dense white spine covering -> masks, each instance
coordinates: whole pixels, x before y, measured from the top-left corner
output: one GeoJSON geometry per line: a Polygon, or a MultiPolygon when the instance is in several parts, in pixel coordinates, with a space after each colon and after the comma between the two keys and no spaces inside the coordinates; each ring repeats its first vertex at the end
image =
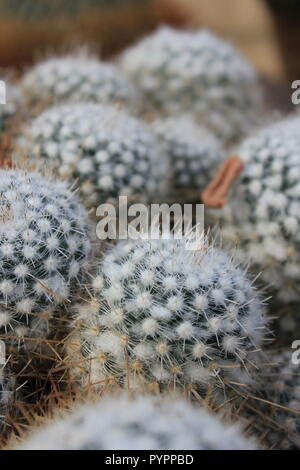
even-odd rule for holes
{"type": "Polygon", "coordinates": [[[70,416],[57,420],[46,427],[36,431],[22,444],[17,448],[25,450],[154,450],[214,450],[223,449],[240,450],[244,449],[251,450],[257,448],[254,441],[244,437],[239,426],[224,423],[215,416],[209,413],[204,409],[195,408],[182,400],[175,399],[171,396],[167,398],[141,396],[133,400],[123,396],[106,398],[97,404],[82,406],[70,416]]]}
{"type": "Polygon", "coordinates": [[[27,173],[21,170],[0,170],[0,301],[1,305],[0,320],[0,333],[6,335],[5,341],[39,333],[45,328],[45,313],[50,311],[54,306],[63,302],[69,297],[75,284],[82,281],[90,250],[90,241],[88,237],[88,215],[75,196],[69,191],[64,183],[58,183],[34,173],[27,173]],[[44,313],[40,317],[39,312],[44,313]]]}
{"type": "Polygon", "coordinates": [[[250,260],[256,270],[262,270],[262,278],[274,286],[278,294],[278,298],[285,302],[298,301],[300,293],[300,186],[299,182],[300,166],[299,150],[300,142],[300,117],[291,117],[262,130],[246,140],[237,148],[236,153],[243,160],[245,167],[240,177],[233,187],[224,210],[214,212],[223,222],[223,235],[225,239],[239,242],[238,254],[242,260],[250,260]]]}
{"type": "Polygon", "coordinates": [[[128,80],[115,66],[109,63],[101,62],[94,58],[82,54],[63,57],[55,57],[37,64],[26,73],[21,81],[21,88],[25,102],[31,107],[41,108],[57,104],[87,102],[111,104],[128,107],[134,111],[138,110],[138,95],[133,86],[128,80]]]}
{"type": "Polygon", "coordinates": [[[103,202],[111,198],[116,198],[120,195],[128,196],[136,194],[142,194],[146,196],[156,195],[165,191],[168,179],[168,169],[167,156],[163,155],[158,141],[146,124],[113,107],[91,104],[79,104],[55,107],[44,112],[32,123],[28,133],[28,139],[36,155],[53,167],[61,177],[65,177],[71,180],[78,178],[81,191],[87,200],[94,202],[103,202]]]}
{"type": "MultiPolygon", "coordinates": [[[[178,240],[145,240],[120,242],[105,255],[93,284],[93,298],[91,302],[78,305],[75,321],[77,328],[74,338],[70,342],[80,344],[82,357],[76,357],[81,367],[73,371],[84,384],[96,384],[111,379],[134,388],[146,384],[157,383],[162,389],[192,387],[204,394],[209,390],[216,399],[224,399],[228,393],[241,386],[245,391],[252,381],[251,373],[256,352],[260,347],[266,332],[265,310],[259,294],[252,285],[245,272],[234,263],[224,252],[209,245],[205,238],[197,238],[197,250],[189,250],[190,238],[178,240]]],[[[71,359],[75,359],[74,348],[70,348],[71,359]]]]}
{"type": "Polygon", "coordinates": [[[190,111],[201,123],[215,131],[218,136],[228,141],[237,138],[242,134],[248,133],[260,115],[261,91],[255,71],[249,63],[228,43],[216,37],[206,30],[194,31],[177,31],[167,27],[162,27],[155,32],[124,52],[120,60],[121,67],[152,104],[154,109],[172,115],[190,111]]]}
{"type": "Polygon", "coordinates": [[[204,189],[216,169],[223,159],[223,152],[219,141],[210,131],[203,127],[198,125],[191,116],[184,116],[180,117],[171,117],[164,119],[157,119],[153,124],[153,129],[161,140],[170,159],[173,179],[172,186],[176,189],[188,189],[200,191],[204,189]]]}

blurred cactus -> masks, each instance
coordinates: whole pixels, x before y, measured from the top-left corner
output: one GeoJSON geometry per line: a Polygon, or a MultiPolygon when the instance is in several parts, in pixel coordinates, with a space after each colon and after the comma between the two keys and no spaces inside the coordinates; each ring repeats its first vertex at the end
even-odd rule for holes
{"type": "Polygon", "coordinates": [[[184,31],[163,27],[131,47],[123,53],[120,59],[120,66],[142,92],[155,111],[170,115],[176,115],[188,112],[200,123],[211,129],[227,143],[249,133],[256,123],[261,113],[261,90],[256,72],[250,63],[230,44],[216,37],[206,30],[184,31]]]}
{"type": "Polygon", "coordinates": [[[138,95],[133,86],[121,72],[111,64],[100,61],[82,52],[82,53],[59,57],[53,57],[47,60],[38,63],[27,72],[23,77],[20,84],[20,88],[22,92],[25,105],[29,106],[29,112],[35,111],[35,109],[39,112],[44,108],[51,105],[57,104],[86,102],[116,104],[130,108],[133,112],[137,110],[139,106],[138,95]]]}
{"type": "Polygon", "coordinates": [[[155,135],[147,125],[141,121],[132,117],[126,111],[121,111],[116,107],[92,104],[76,104],[51,108],[40,115],[30,126],[27,138],[33,153],[61,176],[72,180],[78,178],[81,192],[86,203],[92,205],[112,199],[117,199],[119,195],[129,196],[137,194],[145,195],[146,199],[165,191],[168,179],[168,160],[161,150],[155,135]]]}
{"type": "Polygon", "coordinates": [[[57,420],[44,423],[44,426],[32,433],[24,443],[20,443],[15,449],[30,450],[155,450],[216,450],[220,449],[243,450],[253,450],[257,448],[255,441],[244,436],[240,426],[226,423],[204,409],[193,407],[185,401],[177,399],[171,396],[165,398],[146,396],[140,396],[133,400],[125,396],[103,398],[99,403],[82,406],[71,414],[57,420]]]}

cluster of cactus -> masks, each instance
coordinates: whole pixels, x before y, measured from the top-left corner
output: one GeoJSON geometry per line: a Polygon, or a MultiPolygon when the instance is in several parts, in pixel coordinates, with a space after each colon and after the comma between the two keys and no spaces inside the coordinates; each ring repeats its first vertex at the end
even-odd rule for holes
{"type": "Polygon", "coordinates": [[[38,63],[25,74],[21,81],[20,85],[25,103],[32,112],[38,111],[51,105],[67,103],[92,102],[95,103],[110,103],[128,107],[134,111],[137,111],[138,105],[138,95],[133,86],[114,65],[100,61],[95,58],[89,56],[84,52],[71,55],[51,58],[38,63]]]}
{"type": "MultiPolygon", "coordinates": [[[[267,337],[268,325],[262,293],[244,267],[249,260],[254,273],[263,269],[262,278],[275,287],[279,299],[285,302],[298,301],[300,292],[300,202],[299,117],[292,117],[256,132],[236,147],[241,173],[231,190],[228,205],[215,213],[223,227],[223,239],[238,242],[237,252],[241,265],[197,230],[178,238],[176,229],[167,237],[131,239],[119,241],[92,262],[96,269],[87,276],[87,265],[91,258],[91,234],[87,212],[65,183],[21,170],[0,170],[0,333],[11,354],[9,368],[14,367],[15,353],[19,354],[13,374],[17,378],[24,359],[35,365],[33,356],[47,358],[45,353],[38,355],[36,345],[55,334],[56,323],[68,309],[69,318],[63,320],[71,329],[65,344],[63,360],[76,392],[78,384],[91,393],[127,389],[134,395],[111,396],[96,404],[86,405],[35,433],[19,448],[34,449],[243,449],[257,448],[253,440],[244,438],[241,428],[230,425],[204,410],[192,407],[181,396],[196,397],[210,407],[231,404],[231,411],[236,414],[244,401],[251,405],[255,390],[260,415],[264,415],[267,405],[273,404],[264,441],[272,448],[299,447],[299,382],[297,372],[288,352],[272,359],[273,364],[265,367],[260,351],[267,337]],[[153,390],[166,396],[144,396],[140,393],[153,390]],[[20,347],[27,338],[31,346],[20,347]]],[[[26,73],[20,83],[23,103],[33,120],[25,124],[23,134],[15,139],[15,145],[25,146],[30,162],[50,169],[53,175],[77,185],[86,206],[117,200],[120,195],[150,202],[174,189],[202,191],[223,158],[223,148],[251,131],[261,112],[261,89],[255,70],[231,46],[206,31],[177,31],[164,27],[123,53],[116,65],[101,62],[85,53],[52,58],[36,65],[26,73]]],[[[15,386],[0,370],[0,421],[8,413],[15,386]]],[[[10,98],[15,92],[8,92],[8,103],[0,108],[0,132],[5,130],[7,121],[16,111],[17,100],[10,98]]],[[[77,13],[84,2],[64,2],[64,8],[77,13]]],[[[86,6],[98,6],[99,1],[91,0],[86,6]]],[[[215,185],[220,195],[226,185],[215,185]]],[[[35,15],[47,11],[38,5],[35,15]]],[[[11,7],[23,9],[16,0],[11,7]]],[[[53,8],[60,6],[61,0],[55,0],[53,8]]],[[[217,175],[229,176],[221,170],[217,175]]]]}
{"type": "Polygon", "coordinates": [[[1,271],[0,292],[1,311],[0,318],[0,332],[6,341],[16,341],[27,336],[39,335],[45,328],[45,311],[51,311],[55,305],[63,303],[70,295],[74,284],[83,282],[85,266],[88,260],[90,251],[90,241],[88,237],[88,219],[85,211],[76,198],[63,183],[54,182],[38,175],[20,170],[0,170],[0,267],[1,271]]]}
{"type": "Polygon", "coordinates": [[[220,143],[210,131],[196,124],[190,116],[183,116],[178,118],[172,117],[164,119],[157,119],[153,124],[153,129],[161,140],[172,164],[172,188],[182,190],[195,190],[199,191],[205,188],[207,182],[212,176],[214,171],[222,160],[222,149],[220,143]]]}
{"type": "MultiPolygon", "coordinates": [[[[104,255],[98,275],[94,278],[92,302],[76,305],[74,337],[69,339],[72,345],[79,341],[82,357],[73,362],[81,364],[79,368],[75,367],[74,376],[84,384],[103,384],[113,380],[133,388],[146,385],[157,384],[163,390],[175,388],[193,388],[205,395],[208,390],[212,391],[212,400],[218,401],[235,389],[251,387],[253,363],[266,334],[265,310],[260,296],[253,287],[245,272],[240,268],[222,251],[209,245],[205,238],[197,239],[197,250],[192,237],[179,240],[173,237],[166,240],[143,240],[120,242],[104,255]]],[[[71,346],[70,355],[74,360],[76,347],[71,346]]]]}
{"type": "Polygon", "coordinates": [[[33,432],[25,442],[14,447],[23,450],[133,450],[179,450],[252,450],[257,449],[256,441],[245,438],[239,426],[225,423],[204,409],[196,409],[181,399],[141,396],[132,401],[127,395],[106,398],[97,404],[83,405],[71,414],[55,420],[51,423],[33,432]]]}
{"type": "Polygon", "coordinates": [[[48,163],[53,170],[61,177],[73,180],[78,178],[81,192],[88,203],[103,202],[109,199],[115,199],[120,195],[128,196],[138,194],[149,196],[164,192],[166,187],[168,158],[163,155],[156,137],[146,125],[125,112],[109,106],[93,104],[75,104],[51,108],[40,115],[31,125],[27,136],[29,145],[34,155],[48,163]]]}
{"type": "Polygon", "coordinates": [[[296,301],[299,299],[300,287],[300,187],[299,181],[300,163],[298,152],[300,141],[299,133],[300,123],[300,117],[291,117],[267,127],[245,140],[236,150],[237,155],[241,158],[244,167],[238,180],[232,189],[224,209],[216,212],[216,216],[222,221],[224,238],[239,243],[237,253],[241,259],[250,260],[257,271],[262,269],[262,279],[274,286],[280,300],[284,302],[296,301]]]}
{"type": "Polygon", "coordinates": [[[124,52],[120,59],[120,64],[125,73],[130,77],[154,109],[166,114],[180,114],[190,111],[199,122],[212,129],[219,136],[227,142],[249,132],[260,114],[261,93],[256,73],[252,67],[231,45],[216,37],[207,31],[177,31],[167,27],[163,27],[128,50],[124,52]]]}

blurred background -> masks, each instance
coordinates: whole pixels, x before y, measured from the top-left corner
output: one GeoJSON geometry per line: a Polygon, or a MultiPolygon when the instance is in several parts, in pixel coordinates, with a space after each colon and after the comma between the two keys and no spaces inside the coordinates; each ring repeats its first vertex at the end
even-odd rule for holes
{"type": "Polygon", "coordinates": [[[0,67],[10,66],[17,70],[47,53],[68,48],[75,44],[87,44],[104,58],[111,57],[132,42],[156,28],[158,24],[164,23],[179,27],[187,27],[204,26],[233,42],[258,69],[265,79],[274,84],[287,83],[300,77],[298,54],[298,47],[300,32],[300,0],[77,0],[0,0],[0,67]]]}

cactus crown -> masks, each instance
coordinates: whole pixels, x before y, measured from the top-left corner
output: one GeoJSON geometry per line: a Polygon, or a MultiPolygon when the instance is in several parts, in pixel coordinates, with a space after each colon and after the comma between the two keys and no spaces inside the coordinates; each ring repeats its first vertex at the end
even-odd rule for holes
{"type": "Polygon", "coordinates": [[[87,235],[87,215],[75,196],[69,191],[63,183],[55,183],[34,173],[29,173],[19,170],[0,170],[0,267],[1,271],[0,292],[1,311],[0,316],[0,333],[8,337],[25,336],[32,329],[39,328],[39,316],[34,313],[50,310],[51,306],[60,303],[69,296],[74,282],[82,279],[83,269],[90,251],[90,242],[87,235]]]}
{"type": "Polygon", "coordinates": [[[153,122],[153,129],[162,141],[172,163],[173,173],[173,187],[177,189],[191,189],[199,191],[205,188],[207,182],[212,176],[214,171],[222,159],[222,150],[219,142],[209,130],[196,124],[194,120],[188,116],[184,116],[176,118],[159,119],[153,122]]]}
{"type": "Polygon", "coordinates": [[[143,93],[156,110],[169,114],[180,114],[184,112],[191,112],[197,119],[208,127],[213,129],[220,137],[228,141],[249,132],[249,128],[257,119],[261,98],[260,89],[255,72],[250,64],[228,43],[221,40],[206,30],[196,31],[177,31],[164,26],[123,53],[120,61],[121,67],[143,93]]]}
{"type": "Polygon", "coordinates": [[[198,240],[198,250],[188,251],[188,238],[179,240],[172,238],[168,240],[146,240],[121,242],[105,255],[98,274],[94,281],[94,298],[90,305],[78,305],[76,322],[80,329],[80,342],[83,355],[88,358],[88,383],[98,383],[112,377],[122,383],[133,386],[154,382],[159,384],[162,388],[193,385],[201,391],[213,390],[216,397],[251,381],[250,371],[255,352],[261,344],[264,335],[265,317],[260,297],[252,286],[244,271],[235,265],[224,252],[210,246],[205,238],[198,240]]]}
{"type": "Polygon", "coordinates": [[[67,449],[71,450],[132,449],[166,449],[170,450],[183,449],[197,449],[201,450],[218,449],[256,449],[256,444],[251,440],[246,439],[241,433],[239,426],[226,424],[219,420],[216,416],[209,414],[206,410],[193,407],[185,401],[170,397],[166,398],[146,396],[139,396],[133,401],[126,396],[105,398],[98,404],[82,406],[71,415],[35,432],[20,448],[25,449],[67,449]]]}
{"type": "Polygon", "coordinates": [[[34,147],[34,151],[44,160],[53,165],[61,177],[79,178],[79,185],[83,195],[96,203],[98,193],[102,202],[110,198],[116,198],[121,195],[143,194],[147,195],[154,194],[164,191],[166,182],[166,172],[167,158],[161,158],[161,149],[155,137],[145,124],[113,107],[91,104],[79,104],[52,108],[39,116],[33,123],[29,132],[29,139],[34,147]]]}
{"type": "Polygon", "coordinates": [[[55,57],[40,63],[35,66],[26,73],[21,82],[21,87],[25,102],[31,107],[45,107],[50,105],[68,103],[91,102],[109,104],[115,104],[124,105],[136,111],[138,107],[138,96],[133,86],[114,65],[97,60],[82,53],[75,55],[71,55],[63,57],[55,57]]]}

